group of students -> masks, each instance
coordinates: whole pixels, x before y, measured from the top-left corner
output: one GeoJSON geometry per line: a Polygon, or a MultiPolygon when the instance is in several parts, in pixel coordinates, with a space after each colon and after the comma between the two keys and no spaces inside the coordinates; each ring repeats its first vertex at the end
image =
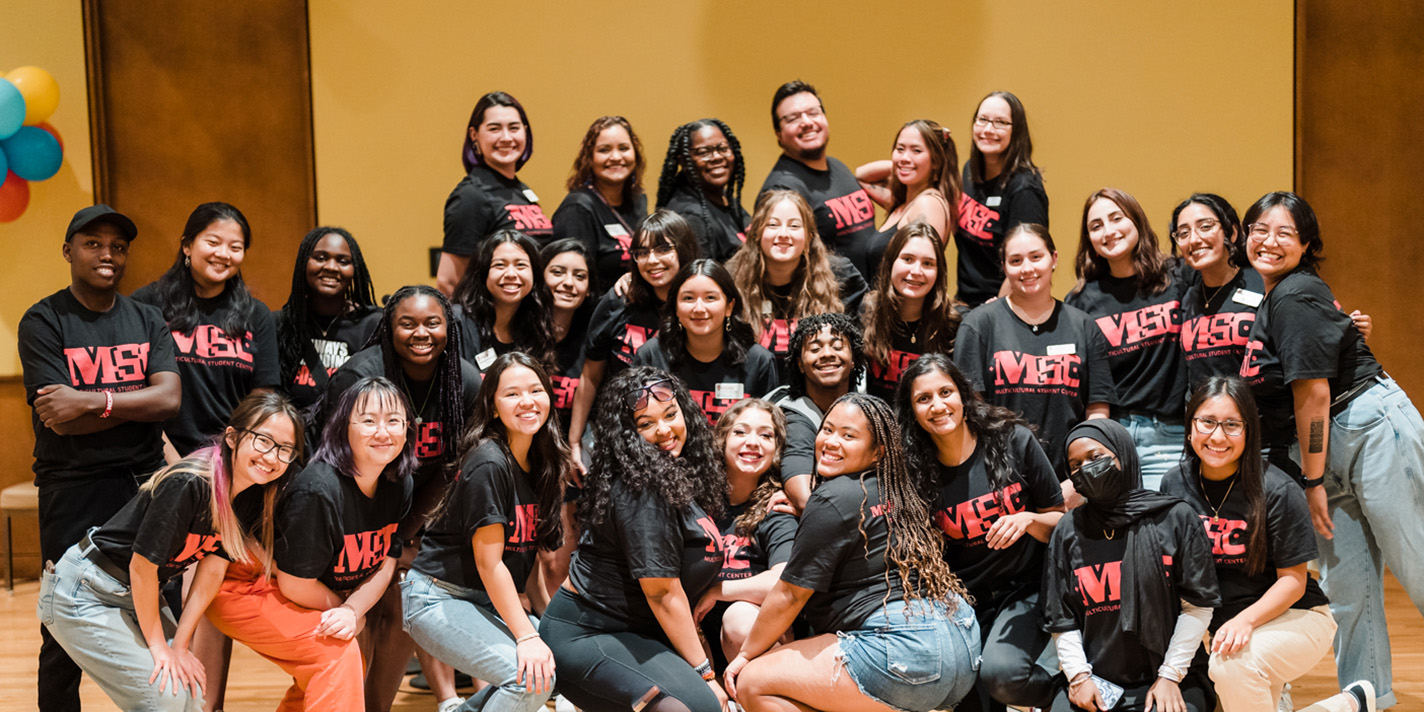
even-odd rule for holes
{"type": "Polygon", "coordinates": [[[604,116],[590,127],[552,221],[516,174],[533,152],[527,115],[509,94],[489,93],[474,107],[462,154],[467,175],[448,197],[438,289],[407,285],[379,302],[356,238],[340,228],[317,227],[300,242],[288,301],[270,314],[246,290],[239,270],[252,236],[242,212],[224,203],[201,204],[188,220],[173,267],[130,299],[117,293],[135,225],[106,205],[79,210],[64,237],[72,284],[34,306],[20,322],[21,363],[34,414],[42,548],[40,709],[76,709],[81,668],[125,709],[221,709],[231,640],[247,645],[294,677],[280,709],[388,709],[413,650],[445,710],[536,710],[556,691],[583,710],[713,711],[732,698],[747,710],[1116,709],[1289,709],[1288,685],[1334,647],[1345,691],[1310,710],[1367,710],[1394,704],[1381,586],[1387,564],[1424,611],[1424,546],[1418,537],[1424,421],[1365,345],[1370,318],[1343,312],[1315,270],[1324,245],[1312,210],[1298,195],[1271,192],[1239,217],[1219,195],[1193,194],[1171,213],[1169,256],[1131,195],[1106,188],[1084,202],[1074,290],[1064,302],[1049,291],[1058,258],[1021,102],[995,91],[976,107],[971,154],[961,173],[948,129],[914,120],[897,132],[890,159],[851,169],[826,154],[828,118],[814,87],[798,81],[780,87],[771,104],[781,155],[748,215],[740,204],[745,171],[736,135],[715,118],[680,126],[671,139],[651,215],[642,192],[643,148],[626,119],[604,116]],[[452,667],[489,684],[468,700],[457,696],[452,667]],[[957,245],[958,294],[949,291],[948,235],[957,245]]]}

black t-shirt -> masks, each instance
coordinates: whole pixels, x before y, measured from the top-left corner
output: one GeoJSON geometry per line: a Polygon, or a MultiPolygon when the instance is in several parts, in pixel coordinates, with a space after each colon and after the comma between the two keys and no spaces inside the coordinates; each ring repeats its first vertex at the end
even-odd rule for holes
{"type": "Polygon", "coordinates": [[[1147,414],[1171,422],[1182,422],[1186,384],[1185,363],[1180,347],[1182,320],[1181,301],[1185,286],[1183,280],[1176,278],[1174,269],[1172,283],[1159,295],[1146,295],[1137,290],[1135,278],[1103,277],[1085,284],[1082,290],[1069,295],[1064,302],[1081,310],[1095,322],[1108,343],[1108,358],[1117,394],[1116,404],[1120,410],[1147,414]]]}
{"type": "Polygon", "coordinates": [[[393,482],[382,477],[372,497],[365,496],[354,478],[342,474],[326,462],[314,461],[298,473],[291,475],[276,509],[276,539],[274,547],[274,562],[281,571],[300,578],[317,579],[334,591],[352,590],[378,569],[386,558],[400,558],[402,540],[396,535],[398,524],[411,505],[412,483],[409,478],[393,482]]]}
{"type": "Polygon", "coordinates": [[[705,211],[693,185],[683,185],[670,198],[664,207],[686,219],[699,241],[702,256],[724,263],[739,250],[746,239],[745,232],[750,222],[750,216],[741,205],[720,206],[711,200],[706,200],[705,211]]]}
{"type": "Polygon", "coordinates": [[[516,342],[500,342],[491,331],[487,338],[482,336],[480,327],[474,319],[466,313],[462,306],[456,305],[452,308],[452,317],[459,321],[461,326],[461,347],[462,359],[472,365],[482,374],[491,365],[497,357],[519,349],[516,342]]]}
{"type": "Polygon", "coordinates": [[[226,556],[221,547],[221,538],[211,520],[211,488],[208,480],[192,473],[173,472],[150,491],[142,491],[91,536],[91,540],[102,553],[122,570],[128,571],[132,555],[137,554],[157,566],[159,583],[178,575],[208,554],[226,556]]]}
{"type": "Polygon", "coordinates": [[[576,238],[583,242],[594,257],[589,270],[598,276],[594,284],[610,285],[631,268],[632,262],[630,252],[632,239],[647,214],[647,197],[642,194],[616,208],[609,205],[593,188],[584,187],[567,194],[552,216],[553,239],[576,238]]]}
{"type": "MultiPolygon", "coordinates": [[[[314,377],[307,359],[307,349],[302,350],[298,367],[291,382],[283,385],[282,389],[299,409],[315,404],[320,399],[327,381],[351,356],[363,349],[380,322],[382,312],[374,306],[339,315],[324,329],[317,326],[322,335],[311,338],[312,350],[325,371],[325,376],[319,380],[314,377]]],[[[285,318],[282,311],[278,309],[272,312],[275,331],[280,334],[285,318]]]]}
{"type": "Polygon", "coordinates": [[[1013,227],[1023,223],[1034,223],[1048,226],[1048,199],[1040,175],[1031,171],[1014,174],[1001,184],[998,178],[981,183],[973,181],[969,161],[963,167],[963,191],[959,202],[957,226],[954,237],[959,257],[957,266],[958,300],[976,306],[997,295],[1005,278],[998,252],[1003,238],[1013,227]]]}
{"type": "Polygon", "coordinates": [[[677,370],[672,369],[660,345],[660,339],[655,337],[637,351],[634,363],[659,368],[670,373],[683,382],[692,398],[703,410],[711,424],[715,426],[722,413],[736,402],[749,397],[761,397],[779,386],[775,360],[769,351],[755,343],[748,350],[742,363],[734,365],[726,348],[716,360],[704,363],[686,355],[677,370]]]}
{"type": "MultiPolygon", "coordinates": [[[[172,339],[158,309],[116,294],[114,306],[102,313],[86,309],[67,288],[46,297],[27,310],[18,326],[18,343],[27,401],[32,406],[41,387],[58,384],[84,391],[135,391],[151,385],[148,377],[159,372],[177,372],[172,339]]],[[[44,487],[63,481],[80,481],[117,470],[150,471],[163,463],[160,423],[127,422],[87,435],[61,435],[48,428],[32,413],[35,442],[33,451],[35,484],[44,487]]]]}
{"type": "Polygon", "coordinates": [[[729,505],[722,517],[716,520],[722,538],[725,559],[716,580],[723,581],[750,578],[788,560],[796,534],[798,522],[795,516],[780,512],[770,512],[754,529],[750,537],[737,534],[736,519],[746,512],[753,502],[749,500],[739,505],[729,505]]]}
{"type": "Polygon", "coordinates": [[[1015,410],[1038,428],[1037,433],[1061,480],[1066,478],[1066,436],[1073,426],[1085,419],[1088,404],[1100,402],[1116,404],[1116,392],[1107,358],[1108,344],[1102,333],[1085,313],[1068,305],[1058,304],[1052,316],[1036,328],[1018,318],[1004,298],[972,310],[960,325],[956,338],[954,362],[988,402],[1015,410]]]}
{"type": "MultiPolygon", "coordinates": [[[[1234,486],[1235,477],[1219,482],[1201,479],[1195,474],[1188,475],[1180,466],[1168,471],[1162,482],[1162,492],[1181,498],[1198,514],[1211,545],[1223,604],[1214,611],[1211,627],[1213,631],[1260,599],[1277,580],[1277,569],[1292,567],[1318,558],[1317,542],[1303,490],[1284,472],[1268,464],[1263,475],[1263,490],[1266,502],[1267,558],[1261,573],[1252,575],[1247,572],[1248,506],[1245,490],[1234,486]],[[1220,504],[1219,510],[1212,510],[1207,500],[1220,504]]],[[[1306,591],[1290,608],[1308,609],[1327,604],[1328,600],[1316,580],[1307,573],[1306,591]]]]}
{"type": "Polygon", "coordinates": [[[1046,510],[1063,504],[1061,490],[1052,465],[1031,432],[1025,427],[1016,425],[1005,446],[1014,468],[1008,485],[997,492],[990,489],[984,453],[987,444],[981,439],[967,461],[955,467],[939,465],[937,474],[938,490],[934,508],[934,522],[946,535],[945,560],[981,604],[990,604],[993,593],[1005,593],[1024,584],[1038,583],[1043,567],[1044,544],[1025,534],[1008,549],[990,550],[987,545],[987,532],[999,518],[1012,514],[1046,510]]]}
{"type": "MultiPolygon", "coordinates": [[[[1101,531],[1082,531],[1077,511],[1062,517],[1050,538],[1043,584],[1044,629],[1051,633],[1081,630],[1087,660],[1096,675],[1127,688],[1151,684],[1156,678],[1163,656],[1148,649],[1134,636],[1122,632],[1122,571],[1128,538],[1126,530],[1117,530],[1113,539],[1106,539],[1101,531]]],[[[1209,544],[1195,512],[1183,502],[1148,516],[1163,532],[1162,557],[1171,591],[1171,619],[1165,623],[1171,628],[1180,612],[1181,599],[1198,607],[1214,608],[1220,604],[1220,595],[1209,544]]]]}
{"type": "Polygon", "coordinates": [[[657,334],[661,318],[660,306],[636,306],[632,305],[610,288],[596,304],[588,328],[584,356],[586,360],[605,362],[604,382],[632,364],[636,352],[657,334]]]}
{"type": "Polygon", "coordinates": [[[1182,299],[1183,317],[1180,342],[1185,358],[1189,394],[1212,375],[1239,375],[1258,306],[1264,301],[1265,291],[1262,277],[1253,268],[1247,267],[1239,270],[1232,280],[1219,287],[1206,287],[1199,277],[1191,282],[1182,299]]]}
{"type": "Polygon", "coordinates": [[[602,523],[584,528],[570,564],[570,581],[583,600],[610,617],[627,622],[632,630],[661,631],[639,582],[643,578],[678,578],[690,602],[695,602],[717,578],[725,559],[720,532],[714,520],[694,501],[681,510],[674,509],[654,490],[633,491],[620,480],[614,480],[610,490],[610,509],[602,523]]]}
{"type": "MultiPolygon", "coordinates": [[[[232,291],[225,289],[220,295],[212,298],[194,298],[198,324],[189,332],[171,331],[183,393],[180,414],[164,424],[164,431],[179,454],[186,455],[209,443],[211,437],[223,431],[233,409],[254,389],[279,387],[279,361],[274,324],[270,311],[254,297],[248,319],[249,331],[242,335],[228,335],[220,325],[219,316],[228,310],[232,291]]],[[[133,295],[134,299],[162,309],[154,283],[138,289],[133,295]]]]}
{"type": "Polygon", "coordinates": [[[447,499],[444,510],[427,529],[412,568],[431,577],[472,589],[487,590],[474,559],[472,538],[480,527],[502,524],[506,537],[502,560],[513,579],[516,589],[522,593],[537,559],[536,530],[540,514],[537,496],[529,481],[530,475],[521,470],[502,445],[492,440],[485,440],[467,454],[462,464],[460,475],[447,499]]]}
{"type": "Polygon", "coordinates": [[[1341,310],[1328,286],[1315,273],[1299,270],[1285,277],[1270,292],[1258,310],[1240,373],[1250,383],[1258,404],[1263,430],[1263,447],[1288,446],[1296,440],[1294,401],[1290,384],[1296,380],[1328,378],[1332,400],[1384,372],[1348,315],[1341,310]]]}
{"type": "MultiPolygon", "coordinates": [[[[443,455],[441,395],[438,391],[439,375],[428,384],[411,383],[403,377],[397,380],[396,387],[404,388],[418,414],[411,419],[409,437],[415,437],[415,451],[420,463],[414,478],[417,487],[421,487],[439,472],[444,461],[443,455]]],[[[362,378],[385,376],[381,345],[373,345],[352,357],[331,377],[323,406],[323,424],[344,392],[362,378]]],[[[472,364],[461,359],[462,395],[466,419],[472,414],[477,400],[482,377],[472,364]]]]}
{"type": "Polygon", "coordinates": [[[818,235],[834,253],[847,257],[867,281],[875,277],[867,271],[866,256],[875,232],[875,204],[861,187],[851,170],[836,158],[827,157],[828,168],[824,171],[815,170],[783,153],[772,169],[758,193],[776,189],[792,190],[801,194],[813,209],[818,235]]]}
{"type": "Polygon", "coordinates": [[[585,349],[589,324],[583,316],[592,310],[581,309],[575,315],[563,339],[557,343],[555,352],[556,368],[549,374],[553,391],[552,397],[553,405],[559,417],[563,434],[568,435],[574,398],[580,380],[585,358],[585,349]]]}
{"type": "Polygon", "coordinates": [[[552,240],[553,226],[543,212],[533,191],[520,180],[507,178],[484,165],[476,165],[453,189],[446,201],[444,212],[444,238],[442,251],[462,257],[472,256],[484,239],[498,230],[511,229],[524,233],[542,246],[552,240]]]}
{"type": "MultiPolygon", "coordinates": [[[[764,301],[761,315],[763,330],[758,342],[777,358],[779,380],[785,382],[789,376],[789,352],[790,338],[797,326],[798,320],[790,317],[792,306],[792,282],[785,285],[764,285],[764,301]]],[[[843,305],[842,312],[852,315],[857,315],[866,290],[866,282],[852,263],[840,255],[829,253],[828,258],[832,270],[840,286],[840,296],[843,305]]]]}
{"type": "Polygon", "coordinates": [[[889,530],[875,472],[835,476],[819,484],[811,494],[801,517],[791,555],[780,579],[791,584],[814,591],[803,609],[803,615],[817,634],[858,629],[869,615],[886,602],[903,600],[904,594],[898,568],[886,559],[889,543],[889,530]]]}
{"type": "Polygon", "coordinates": [[[814,402],[807,395],[796,399],[779,398],[772,401],[781,408],[786,420],[786,440],[781,453],[780,471],[784,482],[798,476],[813,475],[816,469],[816,459],[814,451],[815,439],[824,416],[814,402]]]}
{"type": "Polygon", "coordinates": [[[870,357],[867,371],[866,392],[890,403],[894,403],[894,395],[903,374],[923,353],[923,346],[919,341],[920,322],[905,323],[897,320],[890,341],[890,347],[887,353],[887,361],[883,363],[870,357]]]}

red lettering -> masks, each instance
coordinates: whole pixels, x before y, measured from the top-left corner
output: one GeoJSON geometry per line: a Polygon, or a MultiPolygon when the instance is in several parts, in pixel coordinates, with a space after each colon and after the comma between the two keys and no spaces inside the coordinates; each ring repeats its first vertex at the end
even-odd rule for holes
{"type": "Polygon", "coordinates": [[[774,319],[766,319],[759,343],[765,348],[778,355],[784,355],[789,349],[789,342],[791,334],[796,328],[796,320],[774,319]]]}
{"type": "Polygon", "coordinates": [[[1243,347],[1247,345],[1250,331],[1255,319],[1255,312],[1224,312],[1186,320],[1181,326],[1181,342],[1185,351],[1189,354],[1201,351],[1231,347],[1243,347]]]}
{"type": "Polygon", "coordinates": [[[1148,306],[1141,309],[1100,317],[1095,320],[1112,347],[1118,347],[1127,344],[1135,344],[1151,338],[1181,332],[1181,314],[1179,301],[1174,301],[1148,306]]]}
{"type": "Polygon", "coordinates": [[[630,251],[632,240],[632,235],[625,232],[613,236],[621,251],[621,260],[626,261],[631,259],[630,251]]]}
{"type": "Polygon", "coordinates": [[[829,208],[836,220],[837,233],[841,233],[859,228],[861,224],[874,218],[874,205],[864,190],[858,190],[845,196],[828,199],[825,204],[829,208]]]}
{"type": "Polygon", "coordinates": [[[729,399],[720,399],[715,397],[715,392],[689,389],[689,393],[693,401],[701,407],[710,424],[715,426],[722,413],[735,403],[747,397],[744,393],[743,398],[729,399]]]}
{"type": "Polygon", "coordinates": [[[1002,489],[1002,505],[994,493],[989,493],[968,501],[959,503],[935,513],[935,521],[950,539],[977,541],[986,536],[990,528],[1001,517],[1025,511],[1021,483],[1015,482],[1002,489]]]}
{"type": "Polygon", "coordinates": [[[1264,344],[1256,340],[1248,340],[1239,375],[1245,378],[1252,379],[1259,375],[1260,370],[1259,357],[1259,352],[1264,349],[1264,344]]]}
{"type": "Polygon", "coordinates": [[[72,384],[76,388],[86,386],[115,385],[145,380],[150,344],[142,343],[108,346],[78,347],[64,349],[72,384]]]}
{"type": "Polygon", "coordinates": [[[965,193],[961,193],[958,208],[958,227],[980,241],[989,242],[993,241],[993,235],[988,229],[988,224],[999,219],[999,213],[986,207],[965,193]]]}
{"type": "Polygon", "coordinates": [[[1088,608],[1101,604],[1120,601],[1121,593],[1121,561],[1113,561],[1098,565],[1091,565],[1075,569],[1074,573],[1077,581],[1077,589],[1081,595],[1084,606],[1088,608]]]}
{"type": "Polygon", "coordinates": [[[1202,515],[1201,519],[1207,534],[1212,543],[1212,554],[1217,557],[1239,557],[1246,555],[1246,545],[1248,534],[1248,522],[1240,520],[1216,519],[1202,515]]]}
{"type": "Polygon", "coordinates": [[[919,358],[920,354],[900,351],[891,349],[887,355],[888,361],[885,365],[875,361],[871,361],[871,376],[888,390],[893,390],[898,385],[905,370],[919,358]]]}
{"type": "Polygon", "coordinates": [[[536,536],[539,506],[537,503],[515,505],[514,520],[509,528],[510,534],[506,543],[513,544],[527,544],[533,542],[536,536]]]}
{"type": "Polygon", "coordinates": [[[552,230],[552,224],[543,213],[541,208],[538,204],[526,205],[515,205],[511,204],[504,206],[515,224],[515,228],[522,232],[547,232],[552,230]]]}
{"type": "Polygon", "coordinates": [[[397,523],[391,523],[378,530],[343,535],[343,550],[338,557],[334,573],[358,573],[378,566],[389,550],[397,528],[397,523]]]}
{"type": "Polygon", "coordinates": [[[184,546],[180,553],[172,559],[171,563],[182,566],[189,564],[217,551],[220,545],[220,536],[215,534],[211,535],[205,535],[191,532],[187,534],[184,546]]]}
{"type": "Polygon", "coordinates": [[[698,525],[708,537],[710,542],[706,548],[707,554],[716,554],[719,559],[724,559],[724,553],[722,542],[722,536],[719,529],[711,518],[703,515],[695,520],[698,525]]]}
{"type": "Polygon", "coordinates": [[[724,570],[741,570],[750,568],[750,560],[739,556],[742,550],[750,545],[749,538],[733,534],[721,536],[722,544],[724,548],[724,570]]]}
{"type": "Polygon", "coordinates": [[[415,446],[415,452],[418,459],[426,459],[440,457],[443,453],[442,429],[439,421],[422,422],[418,427],[415,446]]]}
{"type": "Polygon", "coordinates": [[[657,334],[656,329],[639,326],[630,323],[625,325],[624,332],[620,339],[621,345],[617,356],[625,363],[631,365],[633,357],[638,349],[657,334]]]}
{"type": "Polygon", "coordinates": [[[194,328],[193,333],[187,335],[177,331],[171,333],[181,354],[201,360],[228,361],[240,361],[251,366],[254,360],[251,351],[251,332],[247,332],[241,339],[231,339],[220,327],[213,325],[199,325],[194,328]]]}
{"type": "Polygon", "coordinates": [[[1052,356],[1037,356],[1011,351],[995,352],[994,359],[995,386],[1046,386],[1055,385],[1076,388],[1080,385],[1081,359],[1077,354],[1068,354],[1052,356]]]}
{"type": "Polygon", "coordinates": [[[580,379],[556,375],[552,375],[551,380],[555,396],[554,407],[558,409],[571,409],[574,396],[580,379]]]}

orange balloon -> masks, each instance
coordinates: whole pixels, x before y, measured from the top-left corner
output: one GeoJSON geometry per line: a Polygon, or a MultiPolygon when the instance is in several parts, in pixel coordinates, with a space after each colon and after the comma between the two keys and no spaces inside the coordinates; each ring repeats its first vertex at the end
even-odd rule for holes
{"type": "Polygon", "coordinates": [[[36,126],[52,135],[60,145],[61,152],[63,152],[64,144],[62,137],[58,131],[52,125],[47,122],[39,122],[36,126]]]}
{"type": "Polygon", "coordinates": [[[29,182],[8,171],[5,180],[0,186],[0,223],[12,222],[19,218],[26,210],[30,197],[29,182]]]}

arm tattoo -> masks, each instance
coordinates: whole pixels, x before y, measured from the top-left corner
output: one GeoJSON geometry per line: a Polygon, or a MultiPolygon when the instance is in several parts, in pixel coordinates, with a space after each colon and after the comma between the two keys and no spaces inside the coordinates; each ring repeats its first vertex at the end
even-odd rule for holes
{"type": "Polygon", "coordinates": [[[1325,419],[1318,417],[1311,420],[1309,426],[1310,430],[1308,452],[1312,454],[1320,453],[1324,452],[1325,444],[1325,419]]]}

